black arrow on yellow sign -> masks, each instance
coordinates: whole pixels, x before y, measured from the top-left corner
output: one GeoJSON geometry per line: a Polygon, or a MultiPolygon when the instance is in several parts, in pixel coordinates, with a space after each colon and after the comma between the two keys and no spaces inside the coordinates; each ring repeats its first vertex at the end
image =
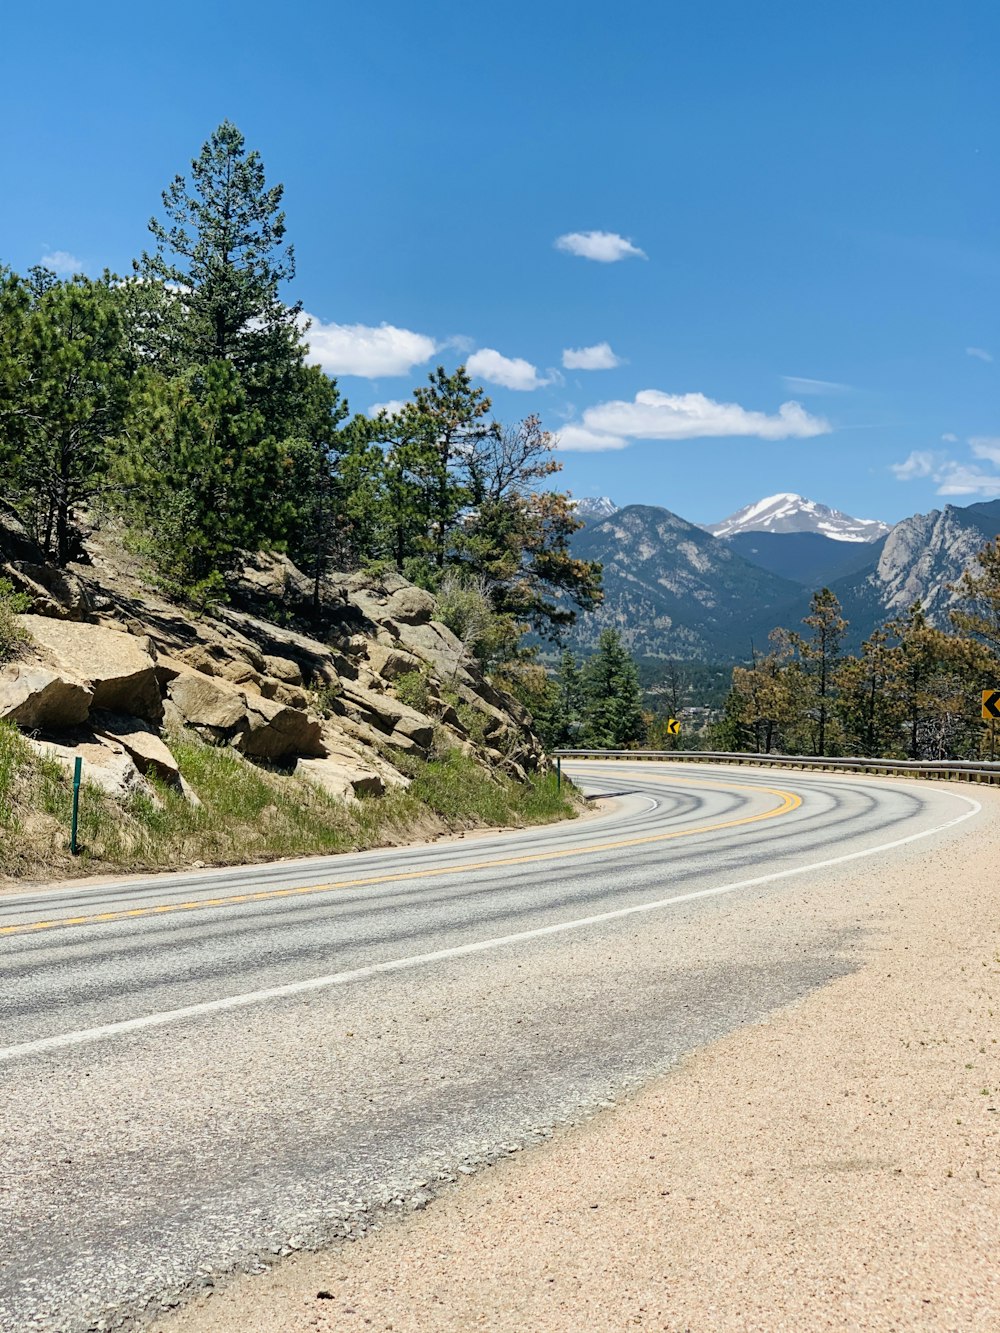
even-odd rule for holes
{"type": "MultiPolygon", "coordinates": [[[[680,723],[678,719],[674,718],[668,718],[666,726],[667,734],[674,736],[679,735],[680,731],[680,723]]],[[[1000,699],[1000,693],[998,693],[997,698],[1000,699]]],[[[1000,716],[999,712],[996,716],[1000,716]]]]}
{"type": "Polygon", "coordinates": [[[982,719],[987,720],[1000,720],[1000,689],[988,689],[982,691],[982,719]]]}

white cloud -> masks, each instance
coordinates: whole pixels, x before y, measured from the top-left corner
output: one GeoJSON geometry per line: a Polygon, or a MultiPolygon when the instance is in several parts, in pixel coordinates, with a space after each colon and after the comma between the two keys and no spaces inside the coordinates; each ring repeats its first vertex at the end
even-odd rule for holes
{"type": "Polygon", "coordinates": [[[946,461],[945,456],[931,451],[925,451],[915,450],[901,463],[890,465],[890,469],[898,480],[911,480],[930,476],[946,461]]]}
{"type": "Polygon", "coordinates": [[[1000,437],[975,436],[970,438],[969,443],[974,457],[1000,465],[1000,437]]]}
{"type": "MultiPolygon", "coordinates": [[[[931,479],[935,485],[937,494],[941,496],[979,495],[1000,496],[1000,472],[987,470],[975,463],[956,459],[943,452],[915,450],[901,463],[891,465],[891,470],[898,480],[931,479]]],[[[971,437],[969,443],[973,457],[1000,468],[1000,437],[971,437]]]]}
{"type": "Polygon", "coordinates": [[[556,446],[559,450],[568,451],[591,452],[625,449],[629,442],[622,437],[590,430],[578,424],[569,424],[555,433],[556,446]]]}
{"type": "Polygon", "coordinates": [[[602,370],[616,368],[622,364],[607,341],[594,345],[576,349],[570,348],[564,349],[562,355],[562,364],[564,368],[574,370],[602,370]]]}
{"type": "Polygon", "coordinates": [[[987,363],[992,363],[994,359],[993,355],[985,349],[977,347],[970,346],[965,349],[966,355],[980,360],[987,363]]]}
{"type": "Polygon", "coordinates": [[[41,265],[57,274],[65,276],[74,276],[84,272],[84,263],[71,253],[63,250],[56,250],[41,256],[41,265]]]}
{"type": "Polygon", "coordinates": [[[326,323],[312,316],[305,316],[311,323],[304,336],[310,350],[310,360],[331,375],[349,375],[368,378],[409,374],[413,367],[429,360],[438,349],[435,340],[425,335],[385,323],[377,327],[326,323]]]}
{"type": "Polygon", "coordinates": [[[739,436],[773,440],[792,438],[807,438],[830,432],[832,428],[825,419],[811,415],[795,401],[782,404],[774,415],[746,409],[737,404],[717,402],[700,393],[670,394],[656,390],[642,390],[633,401],[611,401],[584,410],[581,424],[589,430],[605,435],[644,439],[677,440],[739,436]]]}
{"type": "Polygon", "coordinates": [[[367,415],[371,418],[375,417],[380,413],[384,413],[389,416],[397,415],[406,405],[403,400],[390,400],[385,402],[375,403],[370,406],[367,411],[367,415]]]}
{"type": "Polygon", "coordinates": [[[974,465],[967,465],[950,461],[935,479],[938,483],[937,494],[942,496],[975,495],[983,495],[993,497],[1000,495],[1000,474],[986,472],[974,465]]]}
{"type": "Polygon", "coordinates": [[[466,368],[470,375],[512,390],[525,391],[543,387],[550,381],[540,376],[536,366],[521,358],[508,358],[492,348],[484,348],[474,353],[467,359],[466,368]]]}
{"type": "Polygon", "coordinates": [[[785,375],[781,377],[786,389],[790,392],[802,395],[813,395],[822,396],[843,394],[852,391],[852,386],[843,383],[805,377],[785,375]]]}
{"type": "Polygon", "coordinates": [[[617,262],[631,257],[646,258],[645,253],[628,239],[616,233],[600,231],[566,233],[555,240],[555,247],[562,251],[597,262],[608,263],[617,262]]]}
{"type": "Polygon", "coordinates": [[[953,433],[950,432],[942,434],[941,440],[946,443],[958,443],[958,436],[953,433]]]}

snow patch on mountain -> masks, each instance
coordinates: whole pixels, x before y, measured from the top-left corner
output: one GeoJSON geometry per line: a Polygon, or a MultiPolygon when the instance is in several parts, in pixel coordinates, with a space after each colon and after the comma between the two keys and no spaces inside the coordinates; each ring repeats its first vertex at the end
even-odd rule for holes
{"type": "Polygon", "coordinates": [[[781,493],[767,497],[745,507],[718,523],[705,525],[705,530],[722,539],[739,533],[755,531],[777,533],[812,532],[838,541],[857,542],[874,542],[889,532],[891,525],[878,520],[859,519],[794,493],[781,493]]]}
{"type": "Polygon", "coordinates": [[[585,497],[572,501],[577,516],[588,519],[605,519],[617,512],[619,507],[607,496],[600,497],[585,497]]]}

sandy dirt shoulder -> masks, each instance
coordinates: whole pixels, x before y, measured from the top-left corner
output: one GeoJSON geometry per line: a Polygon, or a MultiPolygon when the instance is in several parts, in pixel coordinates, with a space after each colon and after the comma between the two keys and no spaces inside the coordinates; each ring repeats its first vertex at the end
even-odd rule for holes
{"type": "Polygon", "coordinates": [[[166,1320],[162,1333],[296,1333],[300,1330],[560,1330],[645,1328],[677,1330],[1000,1329],[1000,793],[983,792],[986,816],[960,837],[893,860],[862,862],[848,870],[842,911],[853,922],[864,910],[871,933],[864,966],[769,1019],[717,1042],[612,1111],[461,1184],[426,1208],[352,1245],[289,1258],[265,1275],[241,1278],[166,1320]]]}

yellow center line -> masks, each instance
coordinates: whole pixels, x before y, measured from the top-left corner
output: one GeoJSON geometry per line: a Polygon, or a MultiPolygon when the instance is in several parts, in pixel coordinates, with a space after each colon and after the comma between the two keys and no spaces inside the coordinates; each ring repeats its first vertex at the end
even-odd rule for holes
{"type": "MultiPolygon", "coordinates": [[[[802,805],[801,796],[781,789],[754,785],[679,778],[674,782],[727,790],[754,790],[780,798],[778,806],[760,813],[688,829],[463,864],[293,887],[260,890],[218,897],[108,911],[81,916],[21,923],[0,927],[0,936],[117,921],[160,914],[223,907],[419,879],[434,878],[488,869],[527,864],[663,842],[761,822],[785,815],[802,805]]],[[[668,783],[672,780],[664,776],[644,773],[643,779],[668,783]]]]}

